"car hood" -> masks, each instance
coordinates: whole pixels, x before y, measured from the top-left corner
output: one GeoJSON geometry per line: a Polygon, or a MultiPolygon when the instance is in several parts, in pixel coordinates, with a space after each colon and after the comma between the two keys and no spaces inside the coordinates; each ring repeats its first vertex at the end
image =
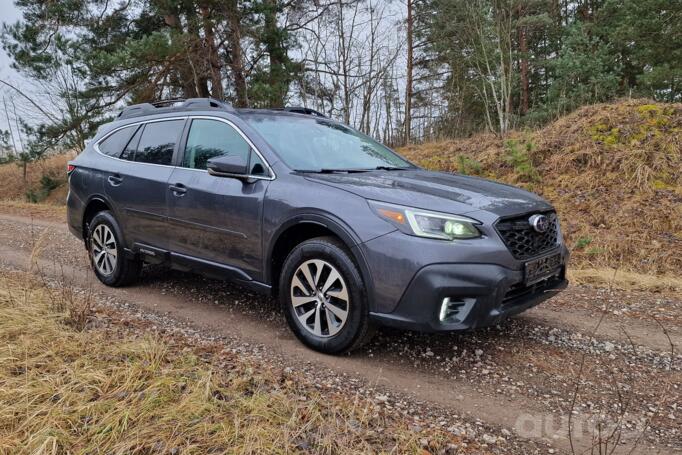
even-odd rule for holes
{"type": "Polygon", "coordinates": [[[360,173],[338,174],[317,174],[305,176],[308,180],[336,187],[367,199],[454,214],[463,214],[482,210],[501,217],[535,211],[547,210],[552,208],[550,204],[536,194],[511,186],[476,177],[421,170],[406,170],[404,171],[375,171],[360,173]]]}

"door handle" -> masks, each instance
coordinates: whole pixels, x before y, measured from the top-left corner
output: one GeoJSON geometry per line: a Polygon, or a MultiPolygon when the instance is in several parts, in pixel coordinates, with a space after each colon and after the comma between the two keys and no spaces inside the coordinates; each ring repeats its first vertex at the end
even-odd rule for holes
{"type": "Polygon", "coordinates": [[[122,182],[123,178],[118,174],[113,174],[115,175],[111,175],[108,177],[108,181],[111,186],[119,186],[122,182]]]}
{"type": "Polygon", "coordinates": [[[183,195],[187,192],[187,188],[182,184],[180,183],[174,185],[170,185],[169,188],[171,190],[175,196],[180,197],[185,196],[183,195]]]}

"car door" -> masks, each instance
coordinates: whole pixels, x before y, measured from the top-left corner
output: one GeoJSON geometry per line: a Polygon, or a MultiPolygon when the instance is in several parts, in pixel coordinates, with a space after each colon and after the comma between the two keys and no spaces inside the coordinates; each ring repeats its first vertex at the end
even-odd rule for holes
{"type": "Polygon", "coordinates": [[[182,158],[170,177],[168,206],[169,222],[169,248],[176,257],[206,261],[237,270],[237,278],[255,277],[260,271],[262,262],[261,225],[264,196],[272,176],[269,168],[247,137],[226,120],[206,117],[190,118],[190,124],[185,136],[182,158]],[[207,161],[211,158],[231,154],[241,154],[249,158],[250,177],[242,179],[210,175],[206,170],[207,161]]]}
{"type": "Polygon", "coordinates": [[[128,244],[132,245],[138,243],[165,249],[167,245],[167,214],[168,180],[173,170],[173,157],[176,152],[186,119],[182,118],[167,119],[140,124],[118,159],[110,161],[105,185],[107,194],[113,205],[118,219],[121,224],[128,244]]]}

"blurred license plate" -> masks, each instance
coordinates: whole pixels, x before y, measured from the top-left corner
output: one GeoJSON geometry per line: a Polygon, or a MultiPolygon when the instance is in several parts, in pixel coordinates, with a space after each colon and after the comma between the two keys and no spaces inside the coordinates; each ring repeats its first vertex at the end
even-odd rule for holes
{"type": "Polygon", "coordinates": [[[561,266],[561,254],[559,253],[552,255],[543,257],[526,263],[525,266],[525,281],[526,285],[530,285],[542,280],[555,274],[558,272],[561,266]]]}

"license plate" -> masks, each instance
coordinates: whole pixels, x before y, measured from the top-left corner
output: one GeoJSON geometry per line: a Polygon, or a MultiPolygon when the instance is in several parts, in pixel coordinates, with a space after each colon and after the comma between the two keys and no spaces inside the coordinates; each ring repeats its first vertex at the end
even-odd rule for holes
{"type": "Polygon", "coordinates": [[[526,263],[525,266],[525,281],[526,285],[530,285],[556,274],[559,270],[561,266],[561,254],[558,253],[553,255],[543,257],[526,263]]]}

